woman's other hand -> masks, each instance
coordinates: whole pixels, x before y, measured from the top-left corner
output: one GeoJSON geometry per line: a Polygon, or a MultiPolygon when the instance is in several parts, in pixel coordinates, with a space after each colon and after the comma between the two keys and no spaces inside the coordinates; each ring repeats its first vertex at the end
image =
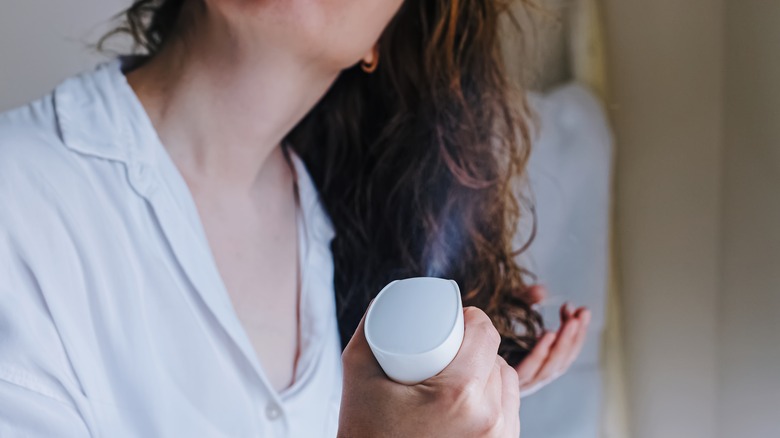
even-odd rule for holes
{"type": "MultiPolygon", "coordinates": [[[[567,302],[560,309],[561,328],[554,332],[548,332],[541,336],[535,347],[529,354],[516,368],[522,397],[532,394],[564,374],[578,356],[582,349],[591,317],[590,311],[583,306],[572,310],[567,302]]],[[[541,303],[547,295],[545,288],[539,285],[532,285],[526,292],[525,299],[531,304],[541,303]]]]}
{"type": "Polygon", "coordinates": [[[501,338],[488,317],[478,308],[469,307],[464,310],[465,332],[463,342],[457,356],[441,373],[419,384],[409,386],[396,383],[388,379],[375,359],[365,339],[362,320],[343,354],[344,383],[339,425],[339,438],[379,437],[518,437],[520,432],[519,413],[520,397],[518,375],[497,353],[501,338]]]}

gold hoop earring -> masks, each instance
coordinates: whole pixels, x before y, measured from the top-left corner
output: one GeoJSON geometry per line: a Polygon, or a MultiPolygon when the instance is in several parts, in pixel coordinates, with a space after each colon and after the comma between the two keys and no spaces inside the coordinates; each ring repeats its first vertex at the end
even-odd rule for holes
{"type": "Polygon", "coordinates": [[[361,61],[361,68],[365,73],[370,74],[374,72],[377,68],[379,63],[379,54],[378,47],[374,46],[372,59],[370,63],[368,63],[364,60],[361,61]]]}

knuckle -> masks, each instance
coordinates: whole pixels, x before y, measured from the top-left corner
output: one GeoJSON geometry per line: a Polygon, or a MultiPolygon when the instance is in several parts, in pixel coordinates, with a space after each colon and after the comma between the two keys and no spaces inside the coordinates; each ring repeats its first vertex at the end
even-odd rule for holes
{"type": "Polygon", "coordinates": [[[490,318],[481,310],[475,307],[466,308],[466,313],[464,316],[464,321],[466,325],[466,330],[472,333],[473,336],[480,342],[484,342],[488,345],[493,346],[497,349],[501,341],[501,337],[490,318]]]}
{"type": "Polygon", "coordinates": [[[467,324],[474,323],[478,322],[484,318],[487,318],[487,316],[482,310],[474,306],[464,307],[464,320],[467,324]]]}
{"type": "Polygon", "coordinates": [[[503,419],[501,412],[497,410],[490,410],[483,414],[475,416],[474,421],[474,429],[478,436],[497,436],[497,432],[502,431],[503,419]]]}
{"type": "Polygon", "coordinates": [[[515,388],[519,388],[520,382],[519,376],[515,369],[507,364],[503,366],[504,379],[507,385],[511,385],[511,387],[515,388]]]}
{"type": "Polygon", "coordinates": [[[501,337],[499,333],[493,325],[491,321],[488,321],[479,325],[480,335],[483,340],[488,345],[497,350],[499,346],[501,341],[501,337]]]}
{"type": "Polygon", "coordinates": [[[481,309],[477,307],[471,306],[464,309],[464,320],[473,324],[492,323],[488,315],[481,309]]]}
{"type": "Polygon", "coordinates": [[[446,395],[447,399],[452,403],[467,408],[471,406],[472,402],[480,392],[479,383],[477,379],[473,377],[468,377],[449,387],[449,390],[446,395]]]}
{"type": "Polygon", "coordinates": [[[341,358],[342,362],[343,369],[352,369],[358,365],[358,361],[357,356],[348,345],[342,354],[341,358]]]}
{"type": "Polygon", "coordinates": [[[500,336],[493,323],[485,313],[477,309],[479,315],[472,318],[468,327],[469,328],[478,333],[478,336],[487,338],[491,340],[500,340],[500,336]]]}

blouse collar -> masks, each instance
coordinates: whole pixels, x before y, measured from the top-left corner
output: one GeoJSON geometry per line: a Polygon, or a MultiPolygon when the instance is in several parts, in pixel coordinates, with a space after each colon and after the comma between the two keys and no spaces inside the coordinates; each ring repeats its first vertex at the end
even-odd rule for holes
{"type": "MultiPolygon", "coordinates": [[[[146,176],[149,168],[159,167],[160,154],[156,147],[163,148],[162,143],[145,109],[129,84],[123,70],[144,58],[144,55],[120,55],[96,65],[93,70],[69,77],[54,89],[54,104],[61,136],[66,147],[78,153],[124,163],[128,168],[130,182],[141,195],[147,196],[154,186],[146,176]]],[[[319,194],[302,160],[290,149],[295,171],[302,211],[312,226],[313,237],[330,240],[334,234],[332,225],[319,200],[319,194]]]]}

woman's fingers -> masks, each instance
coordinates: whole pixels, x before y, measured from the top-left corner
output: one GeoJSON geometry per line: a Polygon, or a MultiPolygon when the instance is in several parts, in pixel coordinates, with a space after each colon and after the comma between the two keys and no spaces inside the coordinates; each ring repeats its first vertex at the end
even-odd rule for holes
{"type": "Polygon", "coordinates": [[[558,331],[545,333],[531,352],[515,369],[518,376],[520,389],[522,396],[530,395],[560,376],[569,368],[579,355],[583,347],[591,317],[590,311],[584,307],[572,309],[568,303],[560,307],[561,326],[558,331]]]}
{"type": "Polygon", "coordinates": [[[549,354],[551,348],[554,343],[557,336],[556,332],[546,332],[541,338],[529,354],[516,368],[520,387],[523,387],[532,382],[534,378],[538,373],[540,368],[545,362],[549,354]]]}
{"type": "Polygon", "coordinates": [[[502,376],[500,367],[502,358],[498,355],[494,355],[493,367],[487,380],[484,389],[485,396],[484,399],[487,402],[484,407],[490,412],[496,413],[501,412],[501,407],[498,403],[503,403],[503,399],[502,376]]]}
{"type": "Polygon", "coordinates": [[[518,379],[518,375],[513,368],[508,365],[504,359],[499,356],[500,362],[500,370],[502,378],[502,401],[503,413],[505,424],[505,430],[510,431],[510,436],[515,437],[520,436],[520,421],[519,417],[520,407],[520,385],[518,379]]]}
{"type": "Polygon", "coordinates": [[[486,384],[484,401],[479,407],[486,410],[484,419],[486,436],[510,436],[515,437],[520,436],[515,432],[519,427],[519,415],[520,397],[519,386],[516,372],[506,362],[501,356],[495,355],[494,366],[486,384]]]}
{"type": "Polygon", "coordinates": [[[574,314],[574,317],[580,321],[580,327],[575,337],[569,356],[565,362],[564,371],[570,367],[579,355],[584,345],[591,318],[591,314],[589,310],[581,306],[574,314]]]}
{"type": "Polygon", "coordinates": [[[384,376],[384,373],[370,349],[365,337],[364,328],[366,311],[363,316],[353,336],[346,347],[342,355],[342,359],[343,367],[349,368],[349,372],[353,373],[358,376],[367,378],[379,376],[384,376]]]}
{"type": "Polygon", "coordinates": [[[464,312],[464,338],[457,354],[451,363],[437,376],[432,379],[443,378],[459,382],[474,383],[484,388],[493,369],[495,359],[501,339],[489,317],[481,310],[475,307],[465,307],[464,312]]]}
{"type": "Polygon", "coordinates": [[[572,348],[573,348],[578,331],[581,325],[579,320],[574,317],[564,322],[558,333],[556,341],[551,348],[550,352],[546,361],[542,366],[536,376],[536,380],[543,382],[557,378],[564,370],[572,348]]]}
{"type": "Polygon", "coordinates": [[[560,316],[560,323],[563,324],[569,320],[573,317],[573,313],[571,309],[571,305],[567,302],[561,307],[559,312],[560,316]]]}

